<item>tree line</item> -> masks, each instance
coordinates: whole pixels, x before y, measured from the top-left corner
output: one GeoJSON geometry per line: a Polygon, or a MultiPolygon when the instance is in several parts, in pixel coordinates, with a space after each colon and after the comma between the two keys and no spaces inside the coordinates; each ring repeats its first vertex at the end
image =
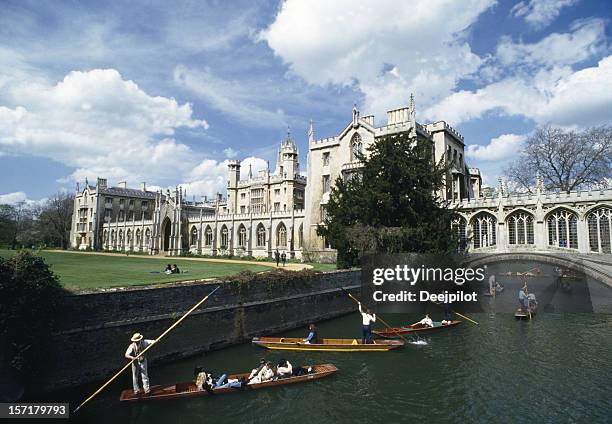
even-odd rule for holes
{"type": "Polygon", "coordinates": [[[74,202],[74,196],[66,193],[57,193],[41,204],[35,204],[21,201],[15,204],[0,204],[0,246],[12,249],[38,247],[45,246],[65,249],[69,247],[70,232],[74,202]]]}

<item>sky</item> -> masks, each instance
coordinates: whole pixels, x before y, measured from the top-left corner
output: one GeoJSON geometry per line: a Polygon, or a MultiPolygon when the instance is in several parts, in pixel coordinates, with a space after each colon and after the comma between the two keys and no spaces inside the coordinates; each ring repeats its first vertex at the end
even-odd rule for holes
{"type": "Polygon", "coordinates": [[[308,122],[312,119],[316,138],[336,136],[350,120],[354,103],[363,115],[374,114],[377,125],[385,124],[387,110],[407,105],[411,92],[415,95],[418,122],[445,121],[465,136],[467,164],[481,169],[485,184],[493,186],[537,125],[553,125],[575,129],[612,124],[612,51],[610,46],[612,2],[595,0],[431,0],[391,1],[387,0],[187,1],[0,1],[0,203],[39,202],[56,192],[72,192],[77,182],[106,178],[111,186],[125,180],[133,188],[145,181],[150,189],[183,185],[190,199],[225,191],[227,160],[240,159],[255,171],[275,164],[276,149],[289,130],[299,148],[302,171],[306,171],[308,122]]]}

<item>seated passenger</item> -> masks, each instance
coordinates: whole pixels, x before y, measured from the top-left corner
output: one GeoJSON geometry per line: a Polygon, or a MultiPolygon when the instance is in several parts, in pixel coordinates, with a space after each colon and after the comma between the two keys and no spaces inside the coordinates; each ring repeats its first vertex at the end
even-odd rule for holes
{"type": "Polygon", "coordinates": [[[302,340],[307,344],[316,344],[320,343],[318,337],[315,325],[310,323],[309,328],[309,333],[306,339],[302,340]]]}
{"type": "Polygon", "coordinates": [[[255,377],[247,384],[256,384],[261,383],[272,380],[275,376],[275,372],[272,368],[272,363],[268,361],[255,377]]]}
{"type": "Polygon", "coordinates": [[[249,382],[255,377],[258,375],[261,370],[265,365],[266,364],[266,360],[264,358],[260,359],[259,367],[253,369],[250,374],[248,378],[249,382]]]}
{"type": "Polygon", "coordinates": [[[429,327],[433,327],[433,322],[427,313],[424,318],[417,323],[418,324],[420,324],[425,325],[429,327]]]}
{"type": "Polygon", "coordinates": [[[293,372],[293,368],[289,361],[282,359],[279,363],[277,367],[277,376],[280,378],[290,377],[291,376],[293,372]]]}
{"type": "Polygon", "coordinates": [[[194,372],[195,376],[195,382],[197,390],[210,390],[213,386],[213,382],[212,375],[205,372],[201,367],[197,367],[194,372]]]}

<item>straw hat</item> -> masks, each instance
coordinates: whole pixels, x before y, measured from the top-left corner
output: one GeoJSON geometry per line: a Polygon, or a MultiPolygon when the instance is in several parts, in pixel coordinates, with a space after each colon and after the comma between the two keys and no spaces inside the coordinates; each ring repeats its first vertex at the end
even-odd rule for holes
{"type": "Polygon", "coordinates": [[[137,342],[142,340],[143,339],[143,335],[139,333],[134,333],[134,334],[131,339],[132,342],[137,342]]]}

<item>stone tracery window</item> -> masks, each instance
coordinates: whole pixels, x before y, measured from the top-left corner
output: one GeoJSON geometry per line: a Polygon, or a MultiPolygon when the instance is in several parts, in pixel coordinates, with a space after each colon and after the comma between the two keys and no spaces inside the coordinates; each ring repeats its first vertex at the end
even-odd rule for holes
{"type": "Polygon", "coordinates": [[[205,246],[209,246],[208,247],[212,246],[213,240],[213,232],[210,226],[207,226],[206,230],[205,231],[205,246]]]}
{"type": "Polygon", "coordinates": [[[224,224],[221,230],[221,249],[225,249],[224,250],[228,248],[229,240],[228,233],[229,233],[227,228],[224,224]]]}
{"type": "Polygon", "coordinates": [[[266,231],[263,225],[263,224],[260,223],[257,227],[257,246],[260,247],[265,247],[266,245],[266,231]]]}
{"type": "Polygon", "coordinates": [[[350,148],[351,146],[351,161],[357,161],[362,154],[362,147],[363,149],[362,141],[361,137],[359,133],[355,133],[351,139],[350,148]]]}
{"type": "Polygon", "coordinates": [[[588,214],[587,219],[590,251],[601,253],[611,253],[612,240],[611,236],[612,220],[612,209],[608,207],[602,207],[588,214]]]}
{"type": "Polygon", "coordinates": [[[533,216],[525,212],[514,212],[507,218],[508,234],[508,243],[512,245],[517,245],[534,244],[534,221],[533,216]]]}
{"type": "Polygon", "coordinates": [[[281,222],[277,228],[277,240],[276,247],[282,248],[286,248],[287,244],[287,231],[285,225],[281,222]]]}
{"type": "Polygon", "coordinates": [[[246,247],[247,241],[247,231],[244,225],[240,225],[238,232],[238,246],[243,248],[246,247]]]}
{"type": "Polygon", "coordinates": [[[481,212],[472,220],[473,240],[473,244],[475,249],[492,246],[496,246],[496,218],[492,215],[485,212],[481,212]]]}
{"type": "Polygon", "coordinates": [[[193,246],[197,245],[198,237],[198,232],[196,226],[192,227],[190,234],[190,245],[193,246]]]}
{"type": "Polygon", "coordinates": [[[577,217],[575,213],[564,209],[559,209],[549,214],[547,219],[548,235],[548,245],[556,247],[578,249],[577,221],[577,217]]]}

